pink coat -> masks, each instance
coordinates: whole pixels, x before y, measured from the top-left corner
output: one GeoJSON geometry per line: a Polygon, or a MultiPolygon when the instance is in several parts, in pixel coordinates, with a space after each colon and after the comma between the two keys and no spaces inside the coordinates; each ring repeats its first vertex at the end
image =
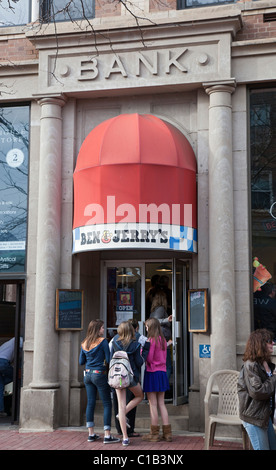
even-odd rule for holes
{"type": "MultiPolygon", "coordinates": [[[[166,367],[167,347],[165,342],[165,349],[162,349],[161,346],[160,342],[155,343],[155,339],[151,338],[150,339],[150,347],[146,362],[146,370],[149,372],[163,371],[166,372],[166,367]]],[[[160,339],[161,341],[161,336],[160,339]]]]}

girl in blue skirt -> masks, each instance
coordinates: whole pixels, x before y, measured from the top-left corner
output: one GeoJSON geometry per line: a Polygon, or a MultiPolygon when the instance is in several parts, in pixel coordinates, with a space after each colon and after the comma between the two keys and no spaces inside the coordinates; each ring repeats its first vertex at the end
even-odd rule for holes
{"type": "Polygon", "coordinates": [[[159,431],[159,424],[158,407],[161,415],[163,430],[163,434],[161,439],[168,441],[172,441],[171,427],[166,406],[164,401],[165,391],[169,390],[169,384],[166,371],[167,343],[162,332],[158,319],[154,318],[149,318],[145,323],[148,339],[150,343],[150,347],[146,362],[146,368],[144,378],[144,384],[143,388],[148,398],[150,407],[151,427],[150,433],[141,438],[144,440],[155,442],[160,440],[159,431]]]}

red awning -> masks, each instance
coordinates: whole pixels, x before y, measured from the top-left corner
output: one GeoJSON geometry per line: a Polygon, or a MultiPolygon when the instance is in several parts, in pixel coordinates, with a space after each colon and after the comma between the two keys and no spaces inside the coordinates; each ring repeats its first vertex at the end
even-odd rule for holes
{"type": "Polygon", "coordinates": [[[100,224],[115,224],[127,221],[133,223],[147,223],[148,215],[140,208],[154,204],[160,208],[165,207],[170,209],[170,214],[159,211],[157,223],[165,222],[173,224],[173,213],[177,214],[177,207],[181,207],[180,211],[180,225],[196,229],[197,225],[196,196],[196,159],[192,148],[188,141],[178,129],[170,124],[152,115],[123,114],[102,123],[92,130],[83,142],[78,157],[74,174],[74,229],[85,226],[96,226],[100,224]],[[192,210],[187,212],[189,222],[187,226],[182,205],[190,206],[192,210]]]}

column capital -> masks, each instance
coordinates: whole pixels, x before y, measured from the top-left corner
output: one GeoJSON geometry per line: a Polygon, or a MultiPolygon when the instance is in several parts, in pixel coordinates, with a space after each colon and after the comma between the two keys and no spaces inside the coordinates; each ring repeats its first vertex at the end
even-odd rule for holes
{"type": "Polygon", "coordinates": [[[41,120],[46,118],[53,119],[62,119],[62,109],[65,104],[67,100],[66,97],[60,94],[56,94],[58,95],[44,96],[42,97],[37,99],[38,104],[40,105],[41,113],[41,120]]]}
{"type": "Polygon", "coordinates": [[[52,104],[58,105],[62,108],[65,104],[67,100],[67,98],[64,94],[56,93],[57,94],[52,94],[46,95],[48,94],[39,95],[41,94],[37,95],[33,94],[33,96],[36,100],[40,106],[52,104]]]}
{"type": "Polygon", "coordinates": [[[204,88],[206,93],[209,95],[216,92],[227,92],[232,94],[235,90],[236,86],[236,82],[234,78],[229,80],[221,81],[210,82],[204,83],[202,84],[204,88]]]}

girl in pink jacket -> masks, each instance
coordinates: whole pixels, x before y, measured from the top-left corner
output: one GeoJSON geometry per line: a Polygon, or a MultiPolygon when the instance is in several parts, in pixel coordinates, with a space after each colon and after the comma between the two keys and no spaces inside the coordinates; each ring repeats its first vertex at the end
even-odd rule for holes
{"type": "Polygon", "coordinates": [[[146,362],[146,367],[143,388],[148,398],[150,407],[151,427],[150,433],[142,437],[143,440],[147,440],[153,442],[159,441],[161,439],[168,441],[172,441],[171,427],[166,406],[164,401],[165,391],[170,389],[166,371],[167,342],[163,335],[158,319],[154,318],[149,318],[146,322],[146,327],[148,339],[150,343],[150,347],[146,362]],[[159,433],[158,416],[158,409],[159,407],[162,421],[163,435],[160,437],[159,433]]]}

